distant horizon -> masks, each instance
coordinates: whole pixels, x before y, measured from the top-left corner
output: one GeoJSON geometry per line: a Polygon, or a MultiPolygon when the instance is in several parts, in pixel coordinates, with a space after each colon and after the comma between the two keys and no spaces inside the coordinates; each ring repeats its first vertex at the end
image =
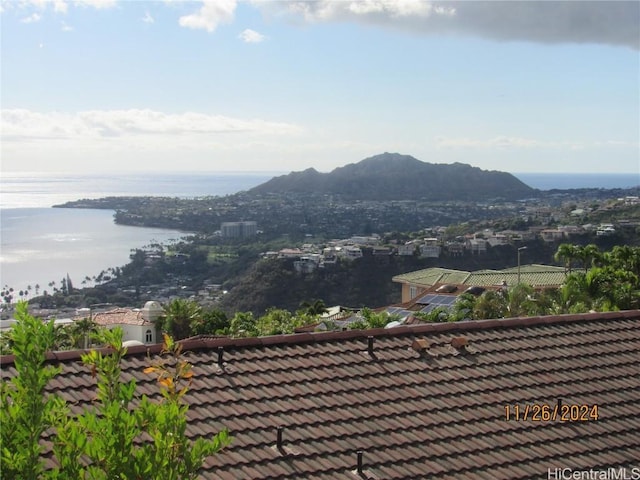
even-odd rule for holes
{"type": "MultiPolygon", "coordinates": [[[[177,170],[132,170],[110,171],[54,171],[2,170],[2,174],[21,176],[31,175],[45,177],[54,175],[65,175],[92,176],[106,174],[117,176],[132,175],[244,175],[268,175],[273,174],[282,175],[304,170],[193,170],[189,171],[177,170]]],[[[535,171],[515,171],[497,170],[505,173],[509,173],[513,175],[525,174],[526,175],[583,175],[587,176],[591,175],[596,176],[636,175],[640,176],[640,168],[635,171],[605,172],[535,171]]],[[[319,173],[329,173],[336,168],[343,168],[340,166],[328,171],[322,171],[316,168],[319,173]]],[[[481,169],[488,171],[496,169],[481,169]]]]}
{"type": "Polygon", "coordinates": [[[640,145],[640,1],[544,1],[430,0],[410,1],[268,0],[264,1],[208,0],[161,2],[118,0],[22,0],[0,2],[2,81],[0,127],[3,171],[52,171],[97,173],[166,171],[228,172],[301,171],[311,167],[323,173],[385,151],[409,152],[416,158],[450,164],[458,161],[486,170],[527,173],[584,171],[596,174],[636,172],[640,145]]]}

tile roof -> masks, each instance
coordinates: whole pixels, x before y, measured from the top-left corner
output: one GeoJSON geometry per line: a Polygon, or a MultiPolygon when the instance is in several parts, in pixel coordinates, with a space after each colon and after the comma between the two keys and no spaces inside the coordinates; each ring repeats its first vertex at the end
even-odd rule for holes
{"type": "MultiPolygon", "coordinates": [[[[201,479],[411,479],[422,478],[461,479],[547,479],[548,469],[569,468],[576,470],[640,466],[640,311],[602,313],[435,324],[372,330],[290,335],[245,339],[192,339],[184,343],[194,370],[195,379],[186,398],[189,403],[189,430],[192,435],[209,435],[226,425],[234,437],[231,447],[206,460],[201,479]],[[598,420],[583,421],[531,421],[532,410],[546,403],[554,408],[560,400],[571,416],[571,405],[598,406],[598,420]],[[521,417],[527,407],[529,419],[513,420],[516,405],[521,417]],[[362,475],[356,471],[357,452],[362,451],[362,475]],[[277,427],[283,427],[281,449],[277,449],[277,427]],[[218,347],[224,347],[223,365],[218,364],[218,347]],[[511,409],[511,420],[506,420],[506,405],[511,409]]],[[[63,371],[49,386],[77,408],[90,403],[95,382],[90,371],[79,363],[77,351],[50,355],[63,371]]],[[[131,348],[123,363],[123,380],[138,379],[138,391],[150,395],[157,391],[154,379],[144,374],[148,352],[153,358],[160,346],[131,348]]],[[[2,357],[2,377],[15,373],[11,357],[2,357]]]]}
{"type": "MultiPolygon", "coordinates": [[[[101,326],[130,325],[152,325],[152,323],[144,319],[142,310],[138,309],[120,308],[116,308],[112,310],[97,312],[92,315],[93,322],[101,326]]],[[[78,316],[75,320],[80,320],[86,317],[82,316],[78,316]]]]}

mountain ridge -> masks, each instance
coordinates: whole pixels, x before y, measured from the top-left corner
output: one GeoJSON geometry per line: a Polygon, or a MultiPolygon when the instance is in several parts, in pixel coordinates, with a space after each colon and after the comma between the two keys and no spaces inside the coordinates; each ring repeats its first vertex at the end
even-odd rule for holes
{"type": "Polygon", "coordinates": [[[321,173],[312,168],[276,177],[249,190],[252,194],[287,193],[329,194],[355,200],[414,200],[481,201],[494,199],[515,200],[536,196],[539,192],[507,172],[483,170],[464,163],[440,164],[424,162],[409,155],[385,152],[335,169],[328,173],[321,173]]]}

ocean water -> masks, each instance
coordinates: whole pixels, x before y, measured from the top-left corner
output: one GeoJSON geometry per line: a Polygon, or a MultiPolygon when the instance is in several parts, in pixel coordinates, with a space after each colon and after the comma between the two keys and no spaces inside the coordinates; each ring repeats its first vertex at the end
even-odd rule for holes
{"type": "MultiPolygon", "coordinates": [[[[174,196],[188,198],[212,195],[227,195],[252,188],[283,172],[221,173],[203,173],[96,175],[3,172],[0,183],[0,286],[8,285],[19,291],[31,286],[30,294],[35,294],[35,286],[40,285],[40,291],[52,289],[47,285],[54,280],[58,284],[68,274],[76,286],[81,286],[86,277],[92,278],[108,268],[122,266],[128,262],[131,250],[155,242],[166,243],[184,236],[187,232],[116,225],[113,221],[113,212],[104,210],[57,209],[49,207],[72,200],[113,196],[174,196]]],[[[602,188],[625,188],[640,185],[640,174],[548,174],[520,173],[515,175],[528,185],[542,190],[591,187],[602,188]]]]}
{"type": "Polygon", "coordinates": [[[563,189],[594,188],[602,188],[606,189],[621,188],[628,188],[640,186],[640,164],[636,173],[557,173],[553,174],[545,173],[514,173],[513,175],[529,186],[540,190],[563,189]]]}
{"type": "Polygon", "coordinates": [[[116,225],[113,221],[113,211],[107,210],[49,208],[53,205],[84,198],[99,198],[109,196],[176,196],[186,198],[214,195],[225,195],[248,189],[272,178],[275,173],[252,173],[185,174],[87,175],[63,174],[3,173],[0,185],[0,286],[11,286],[15,291],[26,290],[35,295],[38,284],[40,294],[44,290],[51,292],[50,281],[60,285],[60,280],[68,274],[76,287],[93,284],[92,278],[102,271],[127,264],[131,250],[156,242],[167,244],[189,233],[173,230],[116,225]]]}
{"type": "Polygon", "coordinates": [[[222,196],[249,189],[266,181],[281,173],[275,172],[228,173],[187,173],[113,174],[109,175],[53,173],[13,172],[3,172],[0,184],[0,209],[48,207],[74,200],[100,198],[110,196],[166,196],[188,198],[212,195],[222,196]]]}

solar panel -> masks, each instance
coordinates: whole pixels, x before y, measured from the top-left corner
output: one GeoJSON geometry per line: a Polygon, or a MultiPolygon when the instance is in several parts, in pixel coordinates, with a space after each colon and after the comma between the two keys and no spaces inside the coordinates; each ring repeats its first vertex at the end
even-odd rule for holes
{"type": "Polygon", "coordinates": [[[430,304],[420,310],[420,312],[427,313],[431,312],[434,309],[438,307],[438,305],[430,304]]]}
{"type": "Polygon", "coordinates": [[[432,303],[433,303],[435,298],[439,297],[440,295],[431,294],[427,294],[418,300],[417,303],[427,304],[432,303]]]}
{"type": "Polygon", "coordinates": [[[419,299],[416,303],[426,304],[451,305],[455,302],[457,298],[456,296],[444,295],[428,294],[419,299]]]}

